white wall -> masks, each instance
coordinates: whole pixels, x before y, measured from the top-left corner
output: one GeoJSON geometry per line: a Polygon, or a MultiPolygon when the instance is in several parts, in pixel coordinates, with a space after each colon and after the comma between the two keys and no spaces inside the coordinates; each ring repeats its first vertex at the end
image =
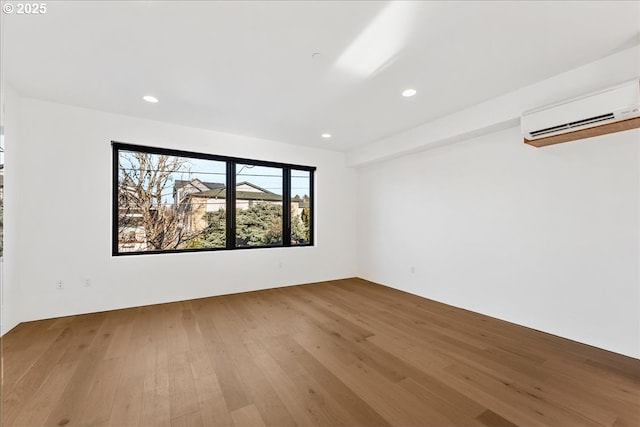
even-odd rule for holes
{"type": "Polygon", "coordinates": [[[14,208],[20,197],[19,191],[14,184],[17,182],[17,174],[16,161],[20,148],[19,139],[21,99],[12,87],[5,84],[3,87],[1,104],[3,109],[2,122],[5,134],[5,153],[3,230],[4,236],[3,247],[1,301],[0,334],[3,334],[21,322],[22,307],[21,302],[21,290],[19,284],[19,272],[15,264],[16,246],[19,240],[16,231],[16,225],[19,215],[14,208]]]}
{"type": "Polygon", "coordinates": [[[640,358],[640,129],[538,149],[524,145],[518,128],[511,128],[493,134],[364,167],[359,170],[358,205],[359,276],[429,298],[631,356],[640,358]]]}
{"type": "Polygon", "coordinates": [[[344,167],[344,154],[150,121],[24,98],[21,104],[22,123],[19,156],[11,159],[16,178],[7,190],[19,194],[10,208],[16,219],[12,236],[18,240],[11,266],[21,274],[5,284],[5,291],[19,289],[22,295],[20,321],[187,299],[354,276],[356,271],[355,250],[355,203],[356,171],[344,167]],[[243,250],[239,251],[111,257],[111,140],[138,144],[273,161],[316,166],[316,247],[243,250]],[[57,290],[54,283],[60,279],[64,281],[65,290],[57,290]],[[92,287],[82,287],[83,278],[91,278],[92,287]]]}

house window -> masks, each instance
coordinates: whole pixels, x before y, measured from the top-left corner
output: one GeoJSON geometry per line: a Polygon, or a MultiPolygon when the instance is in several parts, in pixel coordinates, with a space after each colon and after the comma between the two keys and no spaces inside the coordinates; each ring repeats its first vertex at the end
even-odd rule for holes
{"type": "Polygon", "coordinates": [[[284,164],[141,146],[113,142],[113,234],[112,251],[113,255],[219,250],[262,247],[305,246],[313,245],[313,181],[314,167],[284,164]]]}

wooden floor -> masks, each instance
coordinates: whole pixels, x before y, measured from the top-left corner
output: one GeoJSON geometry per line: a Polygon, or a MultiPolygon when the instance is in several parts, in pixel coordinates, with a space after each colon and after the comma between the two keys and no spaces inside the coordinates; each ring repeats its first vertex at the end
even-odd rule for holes
{"type": "Polygon", "coordinates": [[[640,426],[640,361],[459,309],[358,279],[337,281],[20,324],[3,338],[2,426],[6,426],[308,426],[640,426]]]}

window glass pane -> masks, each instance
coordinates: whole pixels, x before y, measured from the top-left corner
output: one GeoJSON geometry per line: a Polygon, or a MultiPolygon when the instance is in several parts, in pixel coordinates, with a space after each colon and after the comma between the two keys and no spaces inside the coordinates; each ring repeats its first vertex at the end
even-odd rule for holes
{"type": "Polygon", "coordinates": [[[282,245],[282,188],[283,172],[281,168],[266,167],[247,164],[236,164],[236,247],[282,245]]]}
{"type": "Polygon", "coordinates": [[[224,248],[226,244],[225,204],[226,190],[226,162],[132,151],[118,150],[118,253],[208,248],[224,248]]]}
{"type": "Polygon", "coordinates": [[[311,214],[310,207],[310,195],[311,173],[308,171],[304,171],[292,169],[291,174],[291,245],[304,244],[310,244],[310,239],[311,214]]]}

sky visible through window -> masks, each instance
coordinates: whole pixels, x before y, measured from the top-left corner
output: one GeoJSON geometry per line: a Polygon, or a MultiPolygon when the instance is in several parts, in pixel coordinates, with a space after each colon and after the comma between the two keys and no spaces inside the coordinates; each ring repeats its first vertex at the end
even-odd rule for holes
{"type": "MultiPolygon", "coordinates": [[[[237,182],[241,182],[246,181],[277,194],[282,195],[282,189],[281,182],[275,183],[274,178],[281,178],[283,174],[274,172],[274,168],[258,166],[241,165],[236,172],[237,176],[237,182]]],[[[224,184],[225,172],[225,164],[213,164],[211,161],[198,159],[189,159],[188,164],[190,171],[183,174],[183,177],[175,179],[189,180],[196,178],[206,182],[216,182],[224,184]]],[[[292,182],[292,196],[298,195],[302,197],[309,194],[309,172],[293,170],[291,178],[292,182]]]]}

